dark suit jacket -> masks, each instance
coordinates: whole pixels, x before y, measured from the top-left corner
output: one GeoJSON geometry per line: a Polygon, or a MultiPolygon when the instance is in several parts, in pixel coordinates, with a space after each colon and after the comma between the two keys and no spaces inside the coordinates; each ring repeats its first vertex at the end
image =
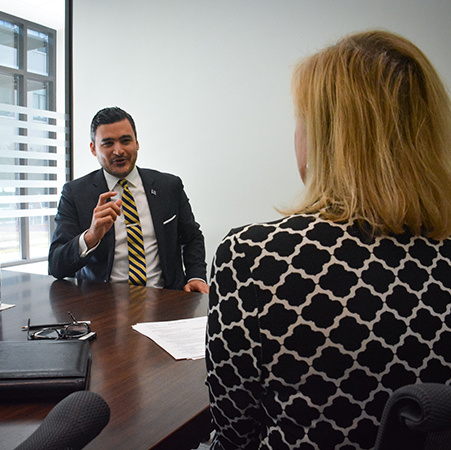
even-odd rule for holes
{"type": "MultiPolygon", "coordinates": [[[[157,240],[161,267],[166,289],[182,289],[188,279],[199,278],[206,280],[205,248],[204,238],[199,226],[196,222],[180,178],[176,176],[159,172],[154,170],[138,168],[150,207],[157,240]]],[[[109,281],[113,263],[115,243],[114,226],[107,232],[96,249],[83,258],[79,257],[79,236],[90,227],[93,210],[97,204],[99,195],[109,190],[102,170],[98,170],[76,180],[66,183],[63,189],[55,220],[56,226],[49,252],[49,272],[57,278],[71,277],[100,281],[109,281]]]]}

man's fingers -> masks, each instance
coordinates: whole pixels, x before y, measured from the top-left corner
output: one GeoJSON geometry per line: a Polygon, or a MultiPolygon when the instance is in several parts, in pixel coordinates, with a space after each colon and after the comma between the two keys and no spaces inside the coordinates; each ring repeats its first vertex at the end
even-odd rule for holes
{"type": "Polygon", "coordinates": [[[110,191],[100,194],[97,205],[94,209],[90,228],[85,235],[85,241],[89,248],[92,248],[105,234],[111,227],[121,213],[122,200],[118,199],[115,201],[110,201],[111,198],[117,195],[117,193],[113,191],[110,191]]]}
{"type": "MultiPolygon", "coordinates": [[[[99,214],[102,216],[106,214],[111,214],[115,216],[115,218],[119,215],[121,214],[121,210],[122,200],[119,199],[114,202],[113,201],[109,201],[106,203],[102,204],[98,204],[94,210],[94,214],[99,214]]],[[[100,203],[100,198],[99,201],[100,203]]]]}
{"type": "Polygon", "coordinates": [[[96,219],[96,228],[99,228],[106,227],[108,230],[115,221],[117,216],[111,215],[113,214],[107,214],[109,215],[101,216],[97,216],[96,219]]]}
{"type": "Polygon", "coordinates": [[[109,202],[103,205],[99,206],[96,207],[94,211],[94,218],[97,220],[102,217],[111,216],[114,221],[118,218],[117,217],[121,214],[121,209],[120,205],[121,203],[118,204],[119,200],[116,202],[109,202]]]}
{"type": "Polygon", "coordinates": [[[209,292],[209,286],[204,281],[198,280],[191,280],[184,286],[183,290],[187,292],[199,292],[208,294],[209,292]]]}
{"type": "Polygon", "coordinates": [[[106,203],[113,197],[117,195],[118,194],[114,191],[110,191],[100,194],[97,205],[98,206],[104,205],[106,203]]]}

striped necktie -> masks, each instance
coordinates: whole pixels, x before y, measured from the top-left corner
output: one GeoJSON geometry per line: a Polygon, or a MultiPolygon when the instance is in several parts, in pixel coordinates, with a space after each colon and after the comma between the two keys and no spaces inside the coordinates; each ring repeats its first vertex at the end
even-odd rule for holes
{"type": "Polygon", "coordinates": [[[127,180],[123,179],[118,182],[123,187],[122,204],[122,208],[126,225],[129,259],[129,284],[136,285],[146,285],[146,263],[142,231],[138,213],[134,199],[128,187],[127,180]]]}

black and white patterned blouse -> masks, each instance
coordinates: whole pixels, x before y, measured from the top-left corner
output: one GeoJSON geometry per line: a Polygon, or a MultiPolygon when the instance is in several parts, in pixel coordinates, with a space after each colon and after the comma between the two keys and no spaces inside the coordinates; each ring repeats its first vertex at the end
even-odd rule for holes
{"type": "Polygon", "coordinates": [[[311,215],[295,215],[270,223],[246,226],[230,233],[220,245],[215,256],[211,286],[207,338],[207,382],[216,430],[214,449],[368,449],[373,447],[382,410],[390,394],[399,386],[420,382],[451,383],[451,239],[440,242],[421,237],[397,236],[371,239],[351,224],[335,224],[311,215]]]}

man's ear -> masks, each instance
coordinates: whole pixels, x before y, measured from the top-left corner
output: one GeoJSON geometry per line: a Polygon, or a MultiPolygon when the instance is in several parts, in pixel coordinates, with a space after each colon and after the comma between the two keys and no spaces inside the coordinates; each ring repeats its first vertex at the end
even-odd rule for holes
{"type": "Polygon", "coordinates": [[[91,142],[90,145],[91,152],[93,156],[96,156],[95,144],[91,142]]]}
{"type": "Polygon", "coordinates": [[[139,148],[139,143],[140,142],[136,141],[136,146],[138,151],[140,147],[139,148]]]}

